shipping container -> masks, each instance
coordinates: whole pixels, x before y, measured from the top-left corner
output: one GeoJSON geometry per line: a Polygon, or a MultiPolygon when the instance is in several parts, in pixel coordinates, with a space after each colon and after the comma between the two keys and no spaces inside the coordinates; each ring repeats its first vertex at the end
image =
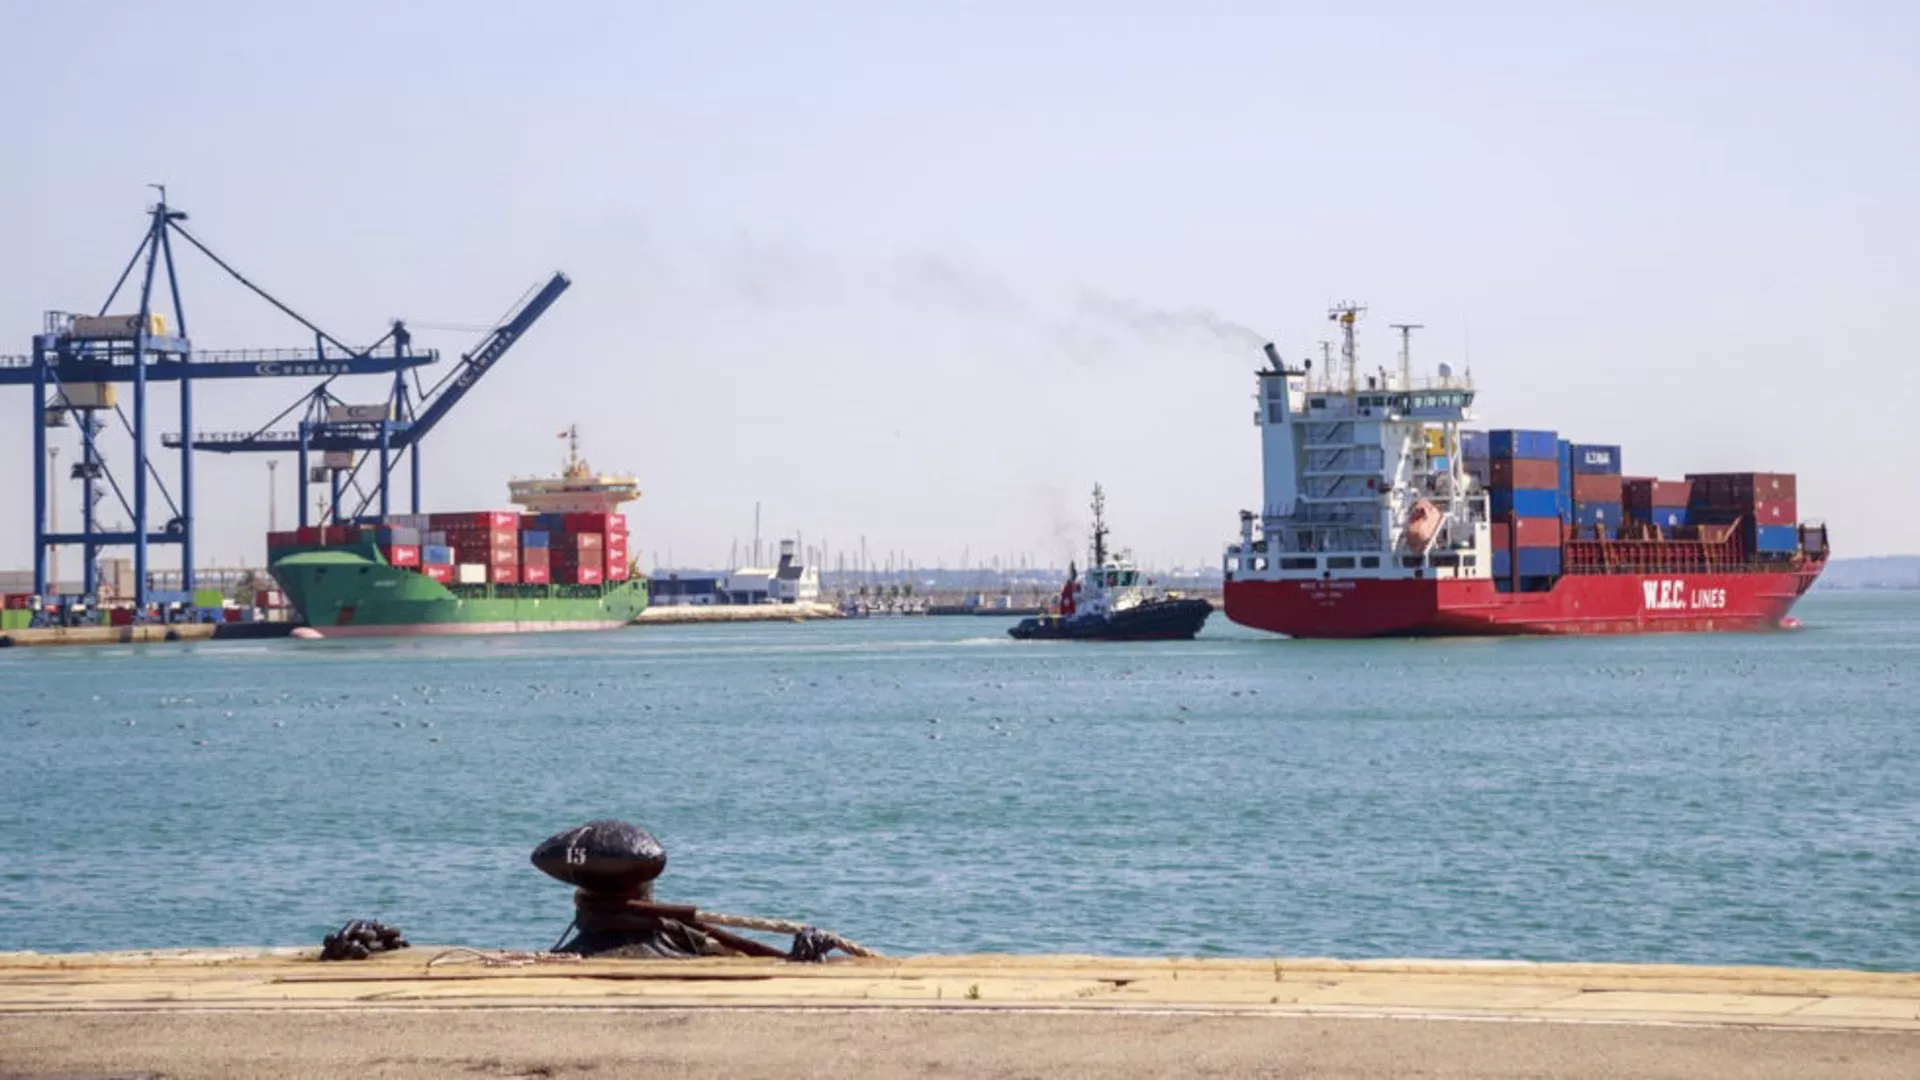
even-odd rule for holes
{"type": "Polygon", "coordinates": [[[483,584],[487,583],[488,567],[484,564],[463,563],[456,566],[455,581],[461,584],[483,584]]]}
{"type": "Polygon", "coordinates": [[[488,572],[490,581],[495,584],[518,584],[521,580],[520,569],[517,564],[504,566],[498,565],[491,566],[488,572]]]}
{"type": "MultiPolygon", "coordinates": [[[[121,315],[74,315],[71,327],[71,336],[78,338],[97,340],[130,340],[139,335],[143,325],[141,317],[137,313],[121,315]]],[[[149,313],[144,332],[151,337],[167,337],[167,325],[165,317],[159,313],[149,313]]]]}
{"type": "Polygon", "coordinates": [[[426,576],[435,581],[443,584],[452,583],[455,578],[455,569],[453,565],[442,563],[427,563],[421,568],[421,572],[426,576]]]}
{"type": "Polygon", "coordinates": [[[1562,538],[1563,524],[1558,517],[1517,518],[1512,525],[1517,526],[1517,545],[1512,542],[1515,529],[1506,521],[1494,521],[1490,523],[1490,537],[1493,548],[1497,550],[1515,546],[1524,547],[1538,547],[1559,546],[1562,538]]]}
{"type": "Polygon", "coordinates": [[[267,537],[267,547],[270,552],[301,546],[301,542],[298,533],[294,531],[283,531],[281,532],[270,532],[267,537]]]}
{"type": "Polygon", "coordinates": [[[110,383],[91,383],[76,382],[61,385],[55,408],[80,409],[113,409],[118,406],[115,386],[110,383]]]}
{"type": "Polygon", "coordinates": [[[631,576],[631,571],[628,564],[623,560],[616,563],[611,562],[604,568],[604,577],[607,582],[613,582],[629,580],[631,576]]]}
{"type": "Polygon", "coordinates": [[[1629,516],[1665,530],[1671,530],[1690,524],[1689,511],[1684,507],[1667,507],[1655,506],[1642,509],[1628,507],[1627,511],[1629,516]]]}
{"type": "Polygon", "coordinates": [[[1575,525],[1587,528],[1602,525],[1617,529],[1623,517],[1623,506],[1619,503],[1583,502],[1577,500],[1574,504],[1573,521],[1575,525]]]}
{"type": "Polygon", "coordinates": [[[1461,457],[1468,462],[1489,460],[1492,456],[1489,435],[1484,431],[1461,429],[1458,434],[1458,439],[1461,457]]]}
{"type": "Polygon", "coordinates": [[[421,548],[416,545],[408,545],[399,544],[389,546],[383,549],[383,555],[389,564],[396,567],[418,567],[421,562],[421,548]]]}
{"type": "Polygon", "coordinates": [[[1789,499],[1757,500],[1751,505],[1749,511],[1756,524],[1762,526],[1782,526],[1798,524],[1797,500],[1789,499]]]}
{"type": "Polygon", "coordinates": [[[1489,491],[1489,506],[1491,515],[1497,519],[1512,515],[1524,518],[1556,518],[1560,514],[1558,495],[1554,490],[1505,489],[1496,487],[1489,491]]]}
{"type": "Polygon", "coordinates": [[[567,532],[603,534],[628,531],[625,514],[615,513],[594,512],[592,513],[568,513],[563,516],[564,528],[567,532]]]}
{"type": "Polygon", "coordinates": [[[548,565],[551,559],[552,549],[548,548],[526,548],[521,553],[521,561],[523,565],[537,564],[542,565],[548,565]]]}
{"type": "Polygon", "coordinates": [[[487,531],[502,529],[518,530],[518,515],[511,511],[470,511],[458,513],[436,514],[428,515],[433,529],[477,529],[487,531]]]}
{"type": "Polygon", "coordinates": [[[523,549],[547,549],[550,545],[550,532],[543,530],[527,530],[520,533],[520,544],[523,549]]]}
{"type": "Polygon", "coordinates": [[[1498,549],[1494,552],[1492,573],[1496,579],[1508,579],[1513,575],[1516,564],[1520,576],[1524,578],[1556,576],[1561,572],[1562,562],[1561,547],[1519,548],[1513,551],[1498,549]]]}
{"type": "Polygon", "coordinates": [[[1791,525],[1764,525],[1753,529],[1753,551],[1765,553],[1784,553],[1796,551],[1799,545],[1799,529],[1791,525]]]}
{"type": "Polygon", "coordinates": [[[1576,474],[1619,475],[1621,471],[1621,447],[1617,445],[1583,444],[1570,444],[1571,471],[1576,474]]]}
{"type": "Polygon", "coordinates": [[[1548,460],[1530,459],[1496,458],[1490,462],[1490,487],[1499,488],[1552,491],[1558,487],[1560,480],[1559,470],[1555,462],[1548,460]]]}
{"type": "Polygon", "coordinates": [[[1688,481],[1667,481],[1650,478],[1633,478],[1622,481],[1622,500],[1630,509],[1651,508],[1683,508],[1688,505],[1693,485],[1688,481]]]}
{"type": "Polygon", "coordinates": [[[1515,429],[1500,429],[1489,432],[1490,456],[1494,458],[1510,458],[1554,460],[1557,450],[1557,434],[1551,431],[1535,431],[1515,429]]]}
{"type": "Polygon", "coordinates": [[[1624,503],[1622,479],[1616,474],[1576,473],[1572,476],[1571,495],[1574,503],[1624,503]]]}
{"type": "Polygon", "coordinates": [[[445,545],[428,544],[422,548],[422,560],[424,564],[433,565],[452,565],[455,561],[451,548],[445,545]]]}

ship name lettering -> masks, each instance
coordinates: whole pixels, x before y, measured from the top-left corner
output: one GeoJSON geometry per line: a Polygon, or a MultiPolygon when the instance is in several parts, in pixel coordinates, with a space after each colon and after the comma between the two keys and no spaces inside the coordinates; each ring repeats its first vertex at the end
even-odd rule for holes
{"type": "Polygon", "coordinates": [[[1724,609],[1727,605],[1727,597],[1725,588],[1697,589],[1688,590],[1684,581],[1678,580],[1643,581],[1644,607],[1649,610],[1666,611],[1689,610],[1713,610],[1724,609]]]}

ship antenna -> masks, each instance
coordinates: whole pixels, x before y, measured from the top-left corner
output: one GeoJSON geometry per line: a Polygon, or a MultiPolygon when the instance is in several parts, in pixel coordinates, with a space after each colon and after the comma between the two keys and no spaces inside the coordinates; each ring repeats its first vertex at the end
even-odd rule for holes
{"type": "Polygon", "coordinates": [[[1358,317],[1365,313],[1365,307],[1348,301],[1342,301],[1329,310],[1329,319],[1340,323],[1342,331],[1342,358],[1347,378],[1347,394],[1357,393],[1357,383],[1355,327],[1358,317]]]}
{"type": "Polygon", "coordinates": [[[1412,330],[1423,329],[1423,324],[1391,324],[1391,328],[1399,331],[1402,339],[1401,344],[1400,362],[1402,383],[1401,389],[1409,392],[1412,388],[1410,349],[1410,338],[1412,330]]]}
{"type": "Polygon", "coordinates": [[[1321,339],[1318,343],[1322,354],[1322,384],[1327,388],[1331,389],[1331,380],[1333,368],[1331,358],[1332,343],[1321,339]]]}
{"type": "Polygon", "coordinates": [[[1097,568],[1105,565],[1106,559],[1106,539],[1108,530],[1104,522],[1104,492],[1100,485],[1096,484],[1093,490],[1092,510],[1094,522],[1092,531],[1093,557],[1092,567],[1097,568]]]}

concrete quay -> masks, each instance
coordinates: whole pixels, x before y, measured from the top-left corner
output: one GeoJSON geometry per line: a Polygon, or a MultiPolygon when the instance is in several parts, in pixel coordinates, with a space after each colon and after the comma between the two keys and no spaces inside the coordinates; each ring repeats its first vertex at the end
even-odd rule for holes
{"type": "Polygon", "coordinates": [[[358,962],[318,964],[313,950],[0,956],[0,1076],[294,1076],[573,1075],[886,1076],[946,1072],[984,1076],[1602,1076],[1905,1077],[1920,1075],[1920,974],[1743,967],[1402,961],[1133,959],[1061,956],[934,956],[796,965],[764,960],[570,961],[423,946],[358,962]]]}

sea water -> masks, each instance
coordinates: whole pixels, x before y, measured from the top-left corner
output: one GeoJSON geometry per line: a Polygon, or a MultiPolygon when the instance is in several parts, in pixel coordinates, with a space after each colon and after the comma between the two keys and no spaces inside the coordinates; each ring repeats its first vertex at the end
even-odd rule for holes
{"type": "Polygon", "coordinates": [[[1198,641],[1166,644],[1020,643],[1006,637],[1007,619],[963,617],[640,628],[616,632],[471,639],[253,642],[0,651],[0,951],[316,943],[349,917],[380,918],[423,942],[524,949],[551,946],[571,917],[570,889],[533,870],[527,856],[544,836],[597,817],[622,817],[653,829],[670,853],[658,896],[708,909],[807,920],[888,951],[1486,958],[1920,967],[1920,594],[1815,594],[1796,610],[1805,627],[1787,634],[1304,643],[1243,631],[1217,613],[1198,641]]]}

